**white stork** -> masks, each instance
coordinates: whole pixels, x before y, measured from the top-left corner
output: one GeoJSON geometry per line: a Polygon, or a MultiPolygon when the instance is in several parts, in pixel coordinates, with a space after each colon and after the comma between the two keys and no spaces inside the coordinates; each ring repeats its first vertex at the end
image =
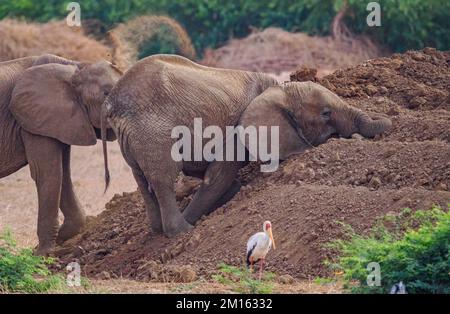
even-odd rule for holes
{"type": "Polygon", "coordinates": [[[260,262],[259,278],[261,281],[264,264],[265,258],[272,245],[275,250],[275,244],[272,232],[272,227],[270,221],[265,221],[263,224],[263,232],[256,233],[250,237],[247,243],[247,264],[252,270],[253,264],[260,262]]]}

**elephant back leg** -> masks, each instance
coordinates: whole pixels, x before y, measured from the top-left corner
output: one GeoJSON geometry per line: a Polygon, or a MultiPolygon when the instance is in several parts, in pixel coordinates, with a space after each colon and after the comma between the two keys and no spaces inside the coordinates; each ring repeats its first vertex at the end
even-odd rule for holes
{"type": "Polygon", "coordinates": [[[163,233],[163,228],[161,214],[159,206],[155,195],[153,191],[146,178],[141,170],[135,167],[131,170],[133,170],[133,175],[138,185],[139,190],[143,198],[150,222],[151,229],[154,233],[159,234],[163,233]]]}
{"type": "MultiPolygon", "coordinates": [[[[0,179],[4,177],[6,177],[14,173],[22,168],[28,164],[28,162],[26,158],[25,152],[22,153],[24,154],[17,154],[17,158],[13,160],[0,162],[0,179]]],[[[0,153],[1,155],[1,150],[0,153]]]]}
{"type": "Polygon", "coordinates": [[[61,243],[71,238],[79,233],[84,226],[86,221],[86,215],[79,202],[78,198],[76,196],[71,178],[71,169],[70,162],[71,146],[68,145],[64,145],[62,155],[62,166],[63,172],[61,193],[60,208],[64,216],[64,222],[58,232],[57,243],[61,243]]]}
{"type": "Polygon", "coordinates": [[[60,200],[63,171],[62,162],[63,149],[64,145],[55,139],[32,134],[22,130],[22,136],[24,143],[27,159],[29,163],[31,175],[36,184],[38,196],[38,224],[37,229],[39,244],[36,250],[36,254],[41,255],[47,255],[54,249],[58,227],[58,211],[60,200]]]}
{"type": "MultiPolygon", "coordinates": [[[[148,145],[153,141],[147,140],[142,136],[139,138],[131,138],[128,144],[130,145],[129,150],[139,169],[148,183],[146,188],[141,180],[140,186],[140,190],[149,191],[156,196],[156,200],[159,208],[161,218],[161,222],[164,233],[168,236],[173,236],[179,233],[187,231],[193,227],[186,222],[177,205],[176,200],[176,194],[174,188],[175,182],[178,175],[181,170],[181,162],[178,163],[173,160],[170,153],[172,144],[169,142],[159,143],[158,147],[155,151],[148,145]]],[[[146,196],[143,197],[148,210],[154,208],[154,200],[152,195],[152,200],[146,196]]],[[[153,216],[157,216],[156,212],[153,216]]]]}
{"type": "Polygon", "coordinates": [[[5,177],[17,171],[28,164],[27,160],[25,150],[20,132],[20,129],[15,121],[11,121],[3,119],[0,112],[0,178],[5,177]]]}

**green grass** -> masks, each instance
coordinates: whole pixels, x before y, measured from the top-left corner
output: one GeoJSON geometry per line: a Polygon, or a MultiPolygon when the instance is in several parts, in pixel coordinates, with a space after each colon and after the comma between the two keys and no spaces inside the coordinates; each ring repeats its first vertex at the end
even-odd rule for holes
{"type": "Polygon", "coordinates": [[[213,280],[217,282],[231,287],[233,291],[238,293],[259,294],[269,294],[273,292],[273,282],[275,278],[276,274],[269,272],[265,272],[263,276],[262,280],[259,280],[257,274],[251,272],[248,268],[244,267],[235,267],[222,263],[218,265],[220,273],[212,276],[213,280]]]}
{"type": "Polygon", "coordinates": [[[344,272],[345,288],[354,293],[388,293],[393,284],[403,281],[408,293],[450,293],[450,212],[435,206],[431,209],[413,212],[409,209],[405,209],[397,216],[389,215],[378,221],[370,234],[364,236],[356,234],[350,227],[346,226],[349,239],[332,241],[328,246],[339,251],[339,256],[334,263],[329,263],[332,268],[344,272]],[[367,277],[370,273],[366,268],[370,262],[379,262],[381,273],[381,286],[367,286],[367,277]]]}
{"type": "MultiPolygon", "coordinates": [[[[0,292],[9,293],[66,293],[72,291],[66,284],[65,276],[61,274],[54,274],[47,268],[55,262],[52,258],[48,258],[33,255],[33,250],[30,248],[18,248],[13,236],[10,230],[6,230],[0,234],[0,292]]],[[[86,278],[81,278],[81,284],[84,289],[90,285],[86,278]]]]}
{"type": "Polygon", "coordinates": [[[325,285],[330,284],[335,282],[335,280],[330,278],[328,278],[316,277],[315,279],[314,277],[313,283],[320,285],[325,285]]]}

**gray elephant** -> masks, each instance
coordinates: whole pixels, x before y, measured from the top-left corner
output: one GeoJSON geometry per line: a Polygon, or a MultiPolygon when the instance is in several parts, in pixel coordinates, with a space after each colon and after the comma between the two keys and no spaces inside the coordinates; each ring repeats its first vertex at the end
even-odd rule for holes
{"type": "MultiPolygon", "coordinates": [[[[31,176],[35,180],[38,194],[38,226],[37,230],[39,241],[36,254],[47,255],[54,247],[56,240],[63,241],[77,234],[85,223],[85,215],[73,190],[70,171],[70,153],[71,145],[94,145],[100,136],[101,105],[115,83],[123,73],[109,62],[103,61],[93,64],[79,63],[52,55],[43,55],[36,57],[28,57],[0,63],[0,178],[10,175],[26,165],[30,165],[31,176]],[[58,207],[64,215],[64,222],[58,233],[58,207]]],[[[111,129],[106,130],[106,140],[114,140],[115,136],[111,129]]]]}
{"type": "MultiPolygon", "coordinates": [[[[238,171],[244,163],[240,161],[185,161],[174,161],[172,149],[176,139],[172,138],[172,130],[178,126],[186,126],[192,130],[194,118],[201,118],[204,126],[217,126],[224,130],[228,126],[279,126],[279,158],[284,159],[293,154],[299,153],[311,146],[319,145],[334,135],[349,137],[355,132],[367,137],[372,137],[385,131],[392,125],[389,119],[379,116],[373,119],[367,114],[347,104],[336,95],[322,86],[311,82],[301,83],[296,82],[280,85],[267,74],[212,68],[196,64],[183,57],[168,55],[155,55],[139,61],[119,80],[104,103],[102,119],[112,127],[117,137],[125,160],[130,165],[144,199],[153,231],[171,236],[187,230],[202,216],[213,210],[219,200],[229,194],[238,171]],[[204,178],[202,184],[187,207],[182,212],[177,206],[174,188],[175,181],[180,171],[188,175],[204,178]]],[[[109,170],[105,162],[106,180],[109,183],[109,170]]],[[[105,153],[107,143],[103,140],[105,153]]]]}

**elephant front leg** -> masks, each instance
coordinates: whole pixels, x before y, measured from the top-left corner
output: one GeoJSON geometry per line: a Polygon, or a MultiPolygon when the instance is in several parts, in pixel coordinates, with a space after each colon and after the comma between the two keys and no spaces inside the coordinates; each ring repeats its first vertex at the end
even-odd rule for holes
{"type": "Polygon", "coordinates": [[[184,217],[189,223],[193,224],[203,216],[208,214],[228,200],[232,198],[237,191],[233,187],[238,170],[242,167],[242,162],[236,162],[216,161],[209,165],[205,174],[204,182],[194,196],[192,200],[183,212],[184,217]]]}
{"type": "Polygon", "coordinates": [[[62,187],[61,192],[60,208],[64,216],[64,222],[59,230],[57,238],[57,243],[61,243],[71,238],[80,233],[86,222],[86,215],[79,202],[74,190],[71,178],[70,158],[71,146],[65,145],[63,149],[62,161],[63,169],[62,187]]]}
{"type": "Polygon", "coordinates": [[[39,255],[47,255],[54,249],[56,237],[58,229],[58,210],[60,202],[62,179],[62,148],[63,144],[53,139],[35,135],[22,130],[22,135],[28,162],[29,162],[31,175],[36,184],[38,195],[38,223],[37,230],[39,245],[34,252],[39,255]]]}

